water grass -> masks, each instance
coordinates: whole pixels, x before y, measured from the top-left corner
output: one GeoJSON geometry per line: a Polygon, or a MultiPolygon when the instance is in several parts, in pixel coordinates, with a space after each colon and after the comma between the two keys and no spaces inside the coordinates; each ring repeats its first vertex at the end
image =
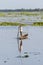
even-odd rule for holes
{"type": "Polygon", "coordinates": [[[31,25],[36,26],[43,26],[43,22],[33,22],[33,24],[31,25]]]}
{"type": "Polygon", "coordinates": [[[43,16],[41,16],[41,19],[43,19],[43,16]]]}
{"type": "Polygon", "coordinates": [[[0,17],[5,16],[5,13],[4,12],[0,12],[0,17]]]}
{"type": "Polygon", "coordinates": [[[21,15],[31,16],[29,15],[36,16],[40,14],[33,12],[32,12],[20,12],[21,15]]]}
{"type": "MultiPolygon", "coordinates": [[[[26,26],[31,24],[24,24],[26,23],[22,24],[24,23],[14,22],[0,22],[0,26],[19,26],[21,24],[22,26],[26,26]]],[[[34,23],[30,25],[32,26],[43,26],[43,22],[33,22],[34,23]]]]}
{"type": "Polygon", "coordinates": [[[0,17],[3,16],[10,16],[8,15],[13,16],[17,16],[22,15],[31,16],[29,15],[36,16],[41,14],[34,12],[26,12],[22,11],[24,12],[0,12],[0,17]]]}
{"type": "Polygon", "coordinates": [[[23,26],[27,26],[27,24],[24,24],[16,22],[0,22],[0,26],[17,26],[21,24],[23,26]]]}

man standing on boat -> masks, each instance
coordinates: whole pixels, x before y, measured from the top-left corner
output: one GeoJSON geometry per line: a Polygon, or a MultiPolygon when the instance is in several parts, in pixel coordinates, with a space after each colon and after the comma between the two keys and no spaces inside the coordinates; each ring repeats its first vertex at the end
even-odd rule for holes
{"type": "Polygon", "coordinates": [[[21,23],[19,27],[20,29],[20,36],[22,36],[22,32],[23,30],[21,25],[21,23]]]}
{"type": "MultiPolygon", "coordinates": [[[[24,30],[22,29],[22,25],[20,24],[18,28],[18,34],[17,34],[18,37],[22,37],[22,31],[24,30]]],[[[20,53],[21,53],[21,50],[22,50],[22,39],[21,40],[18,39],[18,41],[20,41],[18,42],[18,48],[20,53]],[[21,42],[19,43],[19,42],[21,42]]]]}
{"type": "Polygon", "coordinates": [[[23,27],[22,29],[22,24],[20,24],[18,28],[17,38],[21,37],[20,38],[22,37],[23,27]]]}

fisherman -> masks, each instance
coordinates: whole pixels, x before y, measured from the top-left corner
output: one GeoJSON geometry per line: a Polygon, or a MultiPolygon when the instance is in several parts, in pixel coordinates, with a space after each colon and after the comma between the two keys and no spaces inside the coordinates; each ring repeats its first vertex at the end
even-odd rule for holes
{"type": "Polygon", "coordinates": [[[22,32],[23,30],[21,25],[20,23],[19,28],[20,36],[22,36],[22,32]]]}

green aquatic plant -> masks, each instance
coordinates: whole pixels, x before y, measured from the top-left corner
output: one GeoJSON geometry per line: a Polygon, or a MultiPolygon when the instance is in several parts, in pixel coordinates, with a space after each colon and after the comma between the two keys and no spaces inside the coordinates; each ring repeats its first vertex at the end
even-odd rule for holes
{"type": "Polygon", "coordinates": [[[22,26],[26,26],[28,24],[24,24],[16,22],[0,22],[0,26],[17,26],[21,24],[22,26]]]}
{"type": "Polygon", "coordinates": [[[41,16],[41,19],[43,19],[43,16],[41,16]]]}
{"type": "Polygon", "coordinates": [[[36,16],[40,14],[38,13],[32,12],[28,12],[22,11],[24,12],[0,12],[0,16],[6,16],[10,15],[12,16],[16,16],[19,15],[17,16],[22,15],[31,16],[29,15],[36,16]]]}
{"type": "Polygon", "coordinates": [[[5,16],[5,13],[4,12],[0,12],[0,17],[5,16]]]}
{"type": "Polygon", "coordinates": [[[35,22],[31,25],[36,26],[43,26],[43,22],[35,22]]]}

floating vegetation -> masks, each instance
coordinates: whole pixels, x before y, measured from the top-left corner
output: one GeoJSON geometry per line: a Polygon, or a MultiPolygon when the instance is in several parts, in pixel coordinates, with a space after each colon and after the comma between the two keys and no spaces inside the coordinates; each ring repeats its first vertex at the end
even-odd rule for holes
{"type": "Polygon", "coordinates": [[[34,21],[33,26],[43,26],[43,22],[35,22],[34,21]]]}
{"type": "MultiPolygon", "coordinates": [[[[25,24],[24,22],[24,24],[16,22],[0,22],[0,26],[17,26],[21,24],[22,26],[26,26],[31,24],[25,24]]],[[[43,22],[33,22],[34,23],[30,25],[32,26],[43,26],[43,22]]]]}
{"type": "Polygon", "coordinates": [[[7,63],[6,59],[4,62],[5,63],[7,63]]]}
{"type": "Polygon", "coordinates": [[[4,12],[0,12],[0,17],[5,16],[5,13],[4,12]]]}
{"type": "Polygon", "coordinates": [[[22,56],[17,56],[17,58],[28,58],[29,56],[30,55],[26,55],[22,56]]]}
{"type": "MultiPolygon", "coordinates": [[[[21,25],[19,24],[21,23],[15,22],[0,22],[0,26],[16,26],[21,25]]],[[[26,26],[28,24],[21,24],[23,26],[26,26]]]]}
{"type": "Polygon", "coordinates": [[[43,16],[41,16],[41,19],[43,19],[43,16]]]}
{"type": "Polygon", "coordinates": [[[18,58],[28,58],[29,56],[28,52],[24,52],[24,55],[20,55],[16,57],[18,58]]]}
{"type": "Polygon", "coordinates": [[[28,12],[22,11],[24,12],[0,12],[0,16],[16,16],[23,15],[30,16],[30,15],[34,16],[41,15],[39,13],[33,12],[28,12]]]}
{"type": "Polygon", "coordinates": [[[27,58],[29,57],[28,52],[24,52],[24,57],[27,58]]]}
{"type": "Polygon", "coordinates": [[[24,58],[28,58],[30,56],[28,55],[24,55],[24,58]]]}
{"type": "Polygon", "coordinates": [[[22,20],[25,20],[23,17],[22,20]]]}

